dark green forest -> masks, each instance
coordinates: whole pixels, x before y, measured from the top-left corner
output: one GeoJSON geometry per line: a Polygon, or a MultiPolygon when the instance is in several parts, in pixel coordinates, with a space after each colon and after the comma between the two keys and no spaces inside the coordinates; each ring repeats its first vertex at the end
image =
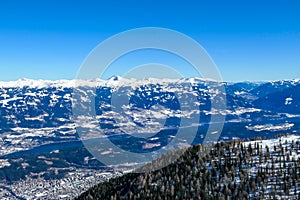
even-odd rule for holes
{"type": "MultiPolygon", "coordinates": [[[[129,173],[119,177],[111,179],[107,182],[94,186],[77,198],[77,200],[100,199],[204,199],[267,199],[300,199],[300,159],[299,155],[300,149],[300,143],[298,139],[291,138],[292,136],[279,136],[272,142],[266,142],[258,137],[252,141],[236,140],[228,142],[219,142],[211,146],[197,145],[186,149],[182,156],[173,163],[159,170],[146,173],[129,173]]],[[[159,162],[165,160],[165,158],[157,161],[159,162]]]]}

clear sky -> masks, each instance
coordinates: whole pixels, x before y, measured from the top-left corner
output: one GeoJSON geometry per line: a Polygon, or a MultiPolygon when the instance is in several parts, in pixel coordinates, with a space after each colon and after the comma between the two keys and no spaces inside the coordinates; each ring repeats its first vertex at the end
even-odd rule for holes
{"type": "MultiPolygon", "coordinates": [[[[224,80],[229,81],[286,79],[300,78],[300,2],[296,0],[260,1],[213,1],[189,0],[183,1],[171,0],[128,0],[68,1],[58,0],[44,1],[0,0],[0,80],[15,80],[20,78],[45,79],[71,79],[75,78],[80,65],[92,49],[102,41],[115,34],[133,28],[153,26],[173,29],[181,32],[195,39],[206,49],[217,65],[224,80]]],[[[117,74],[118,70],[111,72],[117,74]]],[[[147,56],[143,56],[146,62],[147,56]]]]}

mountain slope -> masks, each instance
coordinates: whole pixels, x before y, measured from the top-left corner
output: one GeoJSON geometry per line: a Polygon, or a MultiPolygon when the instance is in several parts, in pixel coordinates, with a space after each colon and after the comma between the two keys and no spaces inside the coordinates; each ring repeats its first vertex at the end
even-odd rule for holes
{"type": "Polygon", "coordinates": [[[197,145],[189,149],[174,163],[160,170],[144,174],[134,174],[130,173],[95,186],[77,198],[77,200],[100,199],[229,199],[256,199],[260,198],[283,199],[298,199],[300,196],[300,152],[300,137],[291,135],[269,140],[242,141],[236,140],[227,143],[221,142],[214,145],[212,149],[201,145],[197,145]]]}
{"type": "Polygon", "coordinates": [[[253,102],[254,106],[265,110],[269,110],[275,112],[283,112],[296,114],[300,114],[300,85],[296,85],[298,86],[289,87],[288,89],[283,89],[280,91],[272,93],[260,98],[253,102]]]}
{"type": "Polygon", "coordinates": [[[283,90],[296,86],[300,84],[300,79],[295,79],[293,80],[288,80],[276,81],[272,81],[266,82],[251,90],[250,93],[258,97],[263,97],[270,94],[283,91],[283,90]]]}

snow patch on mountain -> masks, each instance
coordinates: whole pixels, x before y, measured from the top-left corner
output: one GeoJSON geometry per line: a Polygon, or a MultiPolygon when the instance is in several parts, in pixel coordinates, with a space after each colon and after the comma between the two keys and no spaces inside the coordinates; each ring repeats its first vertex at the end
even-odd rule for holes
{"type": "Polygon", "coordinates": [[[290,98],[286,98],[285,101],[285,105],[289,105],[292,104],[293,99],[289,97],[290,98]]]}
{"type": "Polygon", "coordinates": [[[246,126],[246,128],[249,130],[258,131],[256,132],[265,131],[272,131],[287,130],[291,129],[294,125],[293,123],[284,123],[286,124],[274,125],[270,124],[264,125],[246,126]]]}

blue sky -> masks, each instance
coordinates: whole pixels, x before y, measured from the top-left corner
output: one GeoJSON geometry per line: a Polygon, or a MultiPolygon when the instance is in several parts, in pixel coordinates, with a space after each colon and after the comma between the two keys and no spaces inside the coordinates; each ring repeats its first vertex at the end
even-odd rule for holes
{"type": "MultiPolygon", "coordinates": [[[[81,64],[92,49],[102,41],[115,34],[129,29],[143,27],[162,27],[179,31],[193,38],[203,46],[216,63],[224,80],[229,81],[260,80],[291,79],[300,77],[300,2],[295,0],[275,1],[179,1],[144,0],[112,1],[105,0],[99,1],[31,1],[1,0],[0,5],[0,80],[8,81],[26,77],[34,79],[74,79],[81,64]]],[[[146,55],[141,57],[146,62],[152,61],[153,55],[146,55]]],[[[112,74],[117,74],[121,72],[117,69],[109,71],[112,74]]],[[[194,74],[187,72],[186,77],[194,74]]],[[[129,62],[123,65],[133,64],[129,62]]],[[[159,58],[164,58],[161,54],[159,58]]]]}

